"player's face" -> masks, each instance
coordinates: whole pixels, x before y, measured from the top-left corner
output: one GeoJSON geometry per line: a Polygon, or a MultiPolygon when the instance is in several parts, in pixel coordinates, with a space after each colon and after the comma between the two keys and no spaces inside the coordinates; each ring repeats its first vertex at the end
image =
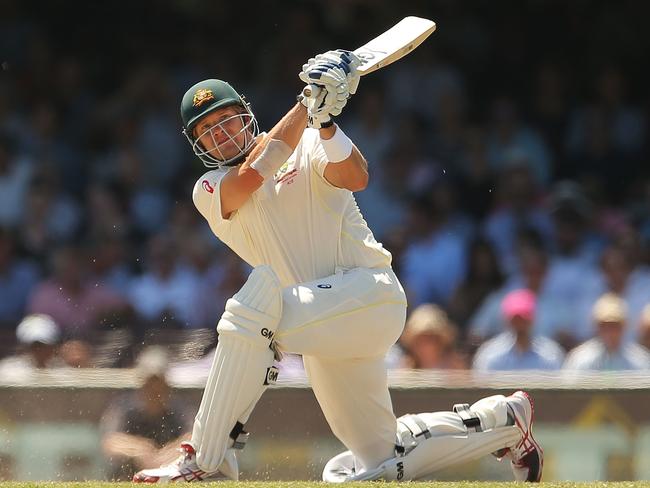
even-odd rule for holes
{"type": "Polygon", "coordinates": [[[246,145],[247,141],[251,138],[251,133],[246,129],[247,117],[249,116],[238,107],[231,106],[222,108],[203,117],[193,129],[193,134],[205,151],[214,157],[220,160],[227,160],[237,155],[246,145]]]}

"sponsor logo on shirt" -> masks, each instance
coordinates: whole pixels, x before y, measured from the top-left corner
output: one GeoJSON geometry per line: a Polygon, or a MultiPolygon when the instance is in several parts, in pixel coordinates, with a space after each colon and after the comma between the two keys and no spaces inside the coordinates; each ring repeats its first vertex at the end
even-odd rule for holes
{"type": "Polygon", "coordinates": [[[213,192],[214,194],[214,190],[213,186],[211,186],[208,180],[203,180],[202,182],[202,186],[205,191],[212,194],[213,192]]]}
{"type": "Polygon", "coordinates": [[[332,285],[330,284],[318,284],[317,287],[321,289],[331,289],[332,287],[332,285]]]}
{"type": "Polygon", "coordinates": [[[291,184],[297,175],[298,174],[298,170],[294,169],[284,175],[280,178],[276,180],[276,184],[284,183],[289,184],[291,184]]]}
{"type": "Polygon", "coordinates": [[[291,184],[298,173],[298,170],[296,169],[289,170],[289,163],[287,160],[281,167],[274,176],[275,183],[278,184],[282,183],[291,184]]]}

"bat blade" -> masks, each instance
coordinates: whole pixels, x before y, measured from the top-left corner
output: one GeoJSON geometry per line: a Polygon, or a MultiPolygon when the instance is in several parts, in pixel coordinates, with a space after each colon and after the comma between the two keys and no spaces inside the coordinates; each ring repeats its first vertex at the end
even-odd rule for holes
{"type": "MultiPolygon", "coordinates": [[[[436,23],[428,19],[412,16],[405,18],[386,31],[362,46],[353,51],[363,62],[357,69],[360,75],[364,76],[397,61],[411,52],[436,30],[436,23]]],[[[320,89],[317,85],[311,84],[304,88],[302,94],[312,100],[318,96],[320,89]]]]}
{"type": "Polygon", "coordinates": [[[433,21],[418,17],[410,16],[403,19],[388,30],[354,51],[357,56],[362,59],[362,64],[358,69],[359,73],[363,76],[386,66],[400,59],[415,49],[431,34],[435,31],[436,25],[433,21]]]}

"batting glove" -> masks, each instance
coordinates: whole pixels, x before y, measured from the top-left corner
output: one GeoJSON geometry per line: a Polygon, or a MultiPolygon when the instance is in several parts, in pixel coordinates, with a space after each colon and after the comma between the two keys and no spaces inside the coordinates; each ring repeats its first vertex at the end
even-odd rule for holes
{"type": "Polygon", "coordinates": [[[351,95],[356,93],[360,78],[360,74],[358,73],[357,69],[362,63],[360,58],[350,51],[340,49],[325,52],[309,59],[307,63],[303,67],[303,72],[309,71],[312,66],[318,63],[332,64],[337,67],[341,68],[346,74],[346,78],[349,92],[351,95]]]}

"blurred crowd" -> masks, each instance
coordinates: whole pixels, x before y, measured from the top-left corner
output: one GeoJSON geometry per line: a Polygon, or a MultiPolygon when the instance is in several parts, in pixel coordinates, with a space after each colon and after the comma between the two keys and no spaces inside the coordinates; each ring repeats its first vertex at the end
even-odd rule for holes
{"type": "Polygon", "coordinates": [[[393,253],[393,264],[409,296],[410,313],[405,333],[387,359],[390,367],[505,369],[650,369],[650,190],[647,75],[640,72],[649,35],[638,27],[647,7],[643,2],[625,1],[595,5],[580,1],[473,2],[471,6],[443,0],[379,6],[369,0],[337,0],[333,9],[312,1],[260,5],[249,25],[242,25],[237,5],[220,2],[157,2],[155,11],[138,2],[79,6],[84,23],[76,23],[53,3],[36,6],[30,2],[2,1],[0,95],[0,371],[33,367],[129,367],[145,344],[168,345],[174,359],[201,359],[216,343],[214,329],[225,302],[241,285],[250,270],[215,238],[191,203],[191,188],[204,169],[181,136],[178,108],[184,90],[207,76],[225,79],[246,95],[263,128],[268,128],[294,103],[300,84],[296,74],[307,57],[330,48],[357,46],[408,13],[434,18],[440,27],[429,41],[406,59],[365,79],[338,122],[370,161],[369,188],[355,196],[376,237],[393,253]]]}

